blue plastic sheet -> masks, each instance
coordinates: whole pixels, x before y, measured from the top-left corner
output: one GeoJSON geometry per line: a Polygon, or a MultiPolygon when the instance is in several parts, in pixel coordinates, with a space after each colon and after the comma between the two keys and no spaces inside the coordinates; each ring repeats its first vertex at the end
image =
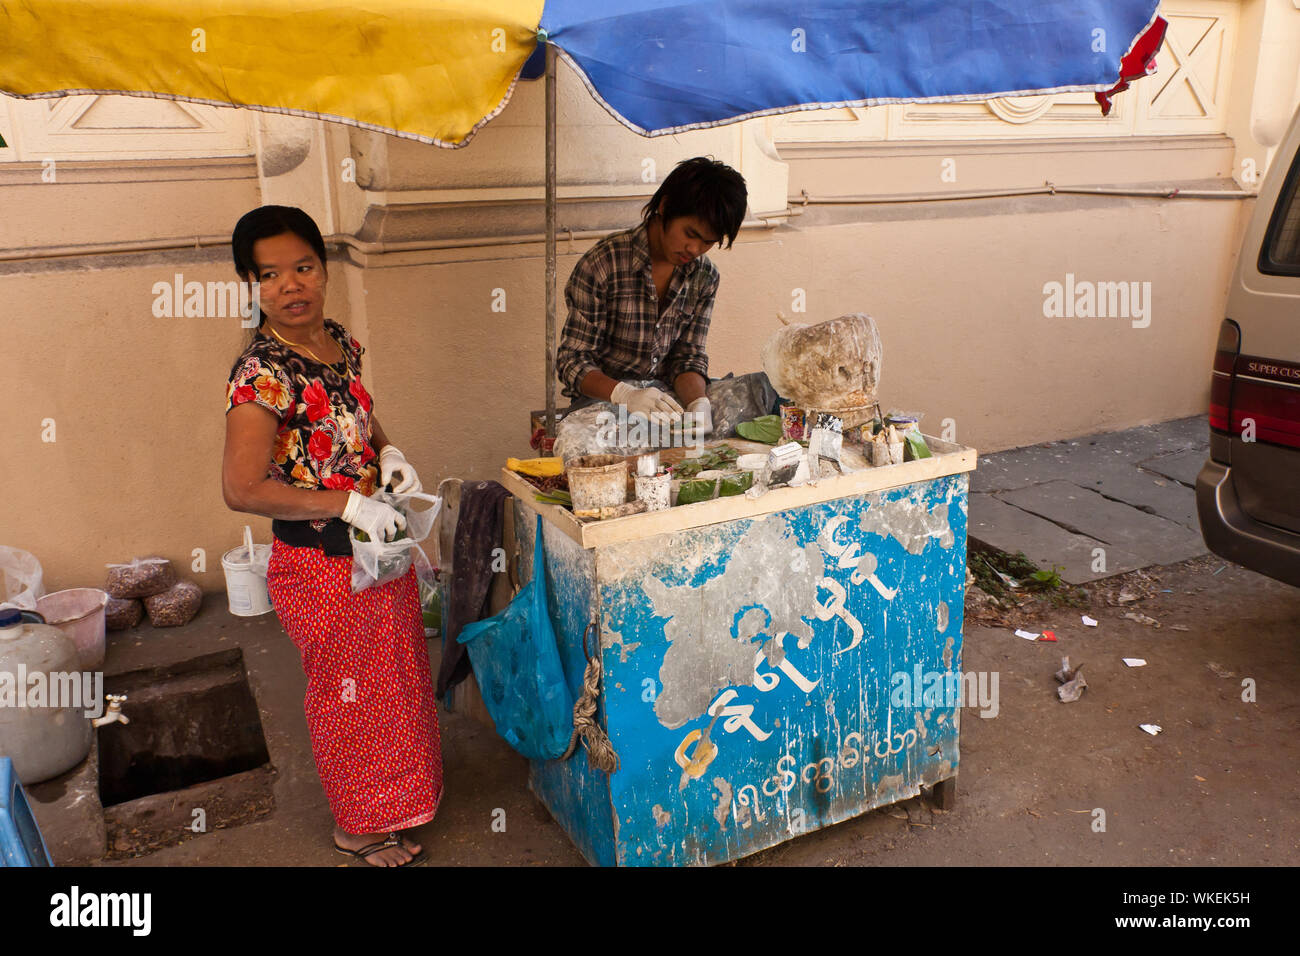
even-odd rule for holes
{"type": "Polygon", "coordinates": [[[466,646],[481,695],[498,733],[523,756],[536,760],[548,760],[562,756],[572,736],[574,701],[564,677],[546,594],[542,518],[537,516],[532,577],[503,611],[492,617],[466,625],[456,640],[466,646]]]}

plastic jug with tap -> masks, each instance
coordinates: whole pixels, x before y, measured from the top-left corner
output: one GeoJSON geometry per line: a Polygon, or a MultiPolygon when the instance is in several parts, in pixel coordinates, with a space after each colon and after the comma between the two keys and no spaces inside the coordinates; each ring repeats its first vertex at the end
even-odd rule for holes
{"type": "Polygon", "coordinates": [[[88,716],[97,709],[94,685],[78,668],[78,648],[60,629],[46,624],[38,612],[0,607],[0,754],[11,758],[17,778],[26,786],[66,773],[86,758],[91,745],[92,729],[88,716]]]}

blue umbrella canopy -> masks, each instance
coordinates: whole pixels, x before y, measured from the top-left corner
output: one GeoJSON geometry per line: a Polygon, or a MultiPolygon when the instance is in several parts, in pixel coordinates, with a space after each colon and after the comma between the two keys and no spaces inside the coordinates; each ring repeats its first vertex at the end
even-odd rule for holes
{"type": "Polygon", "coordinates": [[[1096,92],[1106,111],[1107,95],[1147,71],[1164,29],[1156,0],[969,0],[954,3],[934,0],[613,0],[545,0],[540,31],[580,75],[592,94],[620,122],[642,135],[668,134],[791,110],[910,102],[976,100],[999,96],[1076,91],[1096,92]]]}

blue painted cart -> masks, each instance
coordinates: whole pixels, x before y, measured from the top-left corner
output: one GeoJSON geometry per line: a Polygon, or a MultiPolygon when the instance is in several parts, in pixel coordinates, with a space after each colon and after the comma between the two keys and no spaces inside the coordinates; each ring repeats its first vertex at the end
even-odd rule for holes
{"type": "Polygon", "coordinates": [[[975,451],[929,438],[935,457],[828,478],[813,486],[774,490],[756,499],[728,498],[602,522],[580,523],[565,509],[536,503],[529,485],[507,471],[500,480],[515,493],[523,579],[530,579],[535,512],[542,513],[549,599],[566,675],[576,699],[586,664],[582,643],[588,622],[598,622],[603,679],[597,717],[620,757],[620,768],[610,775],[591,768],[581,747],[572,759],[531,763],[530,785],[590,862],[601,865],[675,865],[724,863],[919,793],[923,786],[937,785],[941,802],[950,799],[958,765],[968,475],[975,466],[975,451]]]}

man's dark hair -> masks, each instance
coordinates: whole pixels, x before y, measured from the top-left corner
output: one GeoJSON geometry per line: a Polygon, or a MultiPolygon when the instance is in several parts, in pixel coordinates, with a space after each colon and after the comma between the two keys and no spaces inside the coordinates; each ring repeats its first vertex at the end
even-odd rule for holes
{"type": "MultiPolygon", "coordinates": [[[[254,246],[257,241],[289,233],[294,234],[310,245],[324,266],[326,262],[326,248],[318,227],[310,215],[298,208],[278,205],[265,205],[250,211],[239,219],[232,234],[231,247],[236,272],[244,282],[257,279],[257,267],[253,257],[254,246]]],[[[266,317],[262,312],[259,327],[265,323],[266,317]]]]}
{"type": "Polygon", "coordinates": [[[725,248],[730,247],[739,231],[747,205],[747,191],[744,178],[732,167],[708,157],[696,157],[678,162],[643,209],[643,219],[647,221],[658,211],[661,201],[664,224],[684,215],[700,216],[726,243],[725,248]]]}

